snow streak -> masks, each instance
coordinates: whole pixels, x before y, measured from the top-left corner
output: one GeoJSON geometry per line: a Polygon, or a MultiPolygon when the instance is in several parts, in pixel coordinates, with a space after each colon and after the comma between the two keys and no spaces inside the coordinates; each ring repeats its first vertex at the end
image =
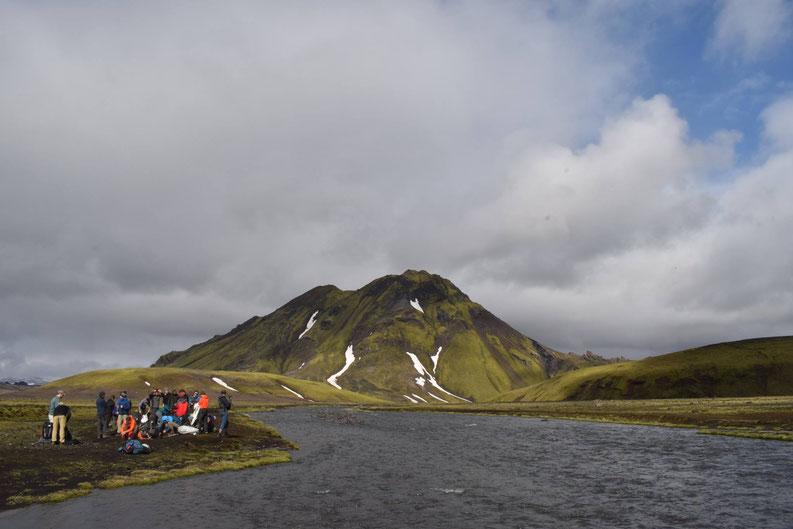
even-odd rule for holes
{"type": "Polygon", "coordinates": [[[433,363],[433,373],[437,372],[436,371],[437,365],[442,348],[442,347],[443,346],[439,347],[435,355],[434,355],[430,357],[433,363]]]}
{"type": "Polygon", "coordinates": [[[410,304],[417,310],[423,313],[425,312],[423,310],[419,303],[418,299],[414,299],[416,300],[410,300],[410,304]]]}
{"type": "Polygon", "coordinates": [[[418,404],[418,401],[417,401],[411,397],[405,394],[403,394],[404,397],[413,403],[418,404]]]}
{"type": "Polygon", "coordinates": [[[414,393],[411,395],[417,399],[421,400],[422,402],[427,403],[427,401],[425,399],[414,393]]]}
{"type": "Polygon", "coordinates": [[[350,367],[355,360],[355,357],[353,353],[353,347],[351,343],[345,352],[345,358],[346,362],[344,367],[340,371],[335,374],[330,376],[326,381],[338,389],[343,389],[337,384],[337,379],[350,367]]]}
{"type": "Polygon", "coordinates": [[[442,402],[447,403],[449,402],[439,397],[428,391],[427,393],[432,397],[442,402]]]}
{"type": "MultiPolygon", "coordinates": [[[[434,387],[450,396],[470,403],[470,401],[454,394],[446,390],[439,385],[432,374],[429,373],[414,353],[406,352],[412,360],[414,367],[420,375],[424,376],[430,383],[434,387]]],[[[432,396],[437,399],[443,401],[443,400],[428,392],[432,396]]]]}
{"type": "Polygon", "coordinates": [[[305,397],[303,396],[299,393],[293,390],[282,384],[281,383],[281,387],[300,398],[305,400],[305,397]]]}
{"type": "Polygon", "coordinates": [[[144,381],[144,382],[147,386],[151,386],[151,385],[148,381],[144,381]]]}
{"type": "Polygon", "coordinates": [[[233,391],[238,391],[238,390],[233,388],[224,382],[224,381],[217,377],[212,377],[212,380],[220,385],[225,387],[233,391]]]}
{"type": "Polygon", "coordinates": [[[312,315],[310,319],[307,323],[306,329],[299,335],[298,340],[302,338],[313,326],[316,322],[316,316],[318,315],[319,311],[315,311],[312,315]]]}

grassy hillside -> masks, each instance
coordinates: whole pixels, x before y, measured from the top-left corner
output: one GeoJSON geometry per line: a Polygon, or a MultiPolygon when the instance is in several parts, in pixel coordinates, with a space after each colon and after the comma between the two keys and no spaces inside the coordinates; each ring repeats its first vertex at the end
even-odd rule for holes
{"type": "Polygon", "coordinates": [[[605,365],[568,372],[541,383],[500,395],[493,400],[499,402],[617,399],[635,399],[793,395],[793,337],[764,338],[716,344],[636,361],[605,365]]]}
{"type": "Polygon", "coordinates": [[[58,389],[64,389],[69,402],[85,401],[94,402],[99,391],[118,396],[121,390],[126,390],[133,404],[156,388],[184,389],[190,393],[194,390],[207,391],[214,404],[215,397],[224,387],[212,379],[216,377],[237,391],[227,390],[237,404],[289,404],[315,402],[338,404],[373,404],[386,402],[380,399],[334,388],[326,384],[274,374],[224,371],[206,371],[194,369],[168,368],[130,368],[93,371],[61,379],[37,388],[13,393],[13,399],[38,400],[51,398],[58,389]],[[302,395],[302,399],[284,387],[302,395]]]}
{"type": "Polygon", "coordinates": [[[187,349],[166,354],[154,364],[160,366],[272,372],[322,383],[346,365],[346,351],[352,346],[353,362],[336,382],[345,389],[386,399],[437,401],[436,396],[453,403],[463,401],[438,389],[429,377],[448,392],[468,400],[478,401],[543,380],[557,372],[606,361],[594,356],[564,355],[545,347],[515,330],[469,298],[447,279],[426,272],[409,270],[402,274],[382,277],[355,291],[342,291],[333,286],[318,287],[296,298],[267,316],[251,318],[228,333],[187,349]],[[408,353],[414,354],[426,373],[421,373],[408,353]]]}

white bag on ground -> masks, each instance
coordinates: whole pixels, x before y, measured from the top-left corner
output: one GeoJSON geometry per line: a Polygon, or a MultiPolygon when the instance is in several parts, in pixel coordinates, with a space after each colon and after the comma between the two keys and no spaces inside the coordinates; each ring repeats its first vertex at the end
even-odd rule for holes
{"type": "Polygon", "coordinates": [[[187,425],[180,425],[177,430],[179,434],[197,434],[199,431],[199,429],[195,427],[187,425]]]}

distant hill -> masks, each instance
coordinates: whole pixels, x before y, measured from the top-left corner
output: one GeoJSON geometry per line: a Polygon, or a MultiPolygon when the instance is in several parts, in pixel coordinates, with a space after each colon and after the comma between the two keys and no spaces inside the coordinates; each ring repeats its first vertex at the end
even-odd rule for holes
{"type": "Polygon", "coordinates": [[[793,336],[762,338],[716,344],[649,358],[637,361],[598,366],[565,373],[534,385],[505,393],[492,400],[499,402],[617,399],[691,398],[698,397],[739,397],[793,395],[793,336]]]}
{"type": "Polygon", "coordinates": [[[193,390],[207,391],[213,403],[217,394],[225,388],[235,402],[278,405],[314,402],[336,404],[381,404],[386,401],[344,390],[339,390],[327,384],[265,373],[231,372],[173,368],[127,368],[91,371],[57,380],[45,385],[14,394],[14,398],[49,401],[58,389],[63,389],[66,394],[67,403],[80,401],[92,403],[100,390],[118,397],[120,391],[126,391],[134,404],[154,389],[168,387],[173,390],[184,389],[191,394],[193,390]]]}
{"type": "Polygon", "coordinates": [[[561,354],[520,333],[471,300],[447,279],[421,271],[409,270],[402,274],[382,277],[355,291],[343,291],[333,286],[317,287],[296,298],[267,316],[251,318],[228,333],[181,351],[174,351],[159,358],[153,366],[162,366],[276,373],[319,382],[390,400],[463,402],[482,400],[547,379],[557,373],[608,362],[594,355],[561,354]]]}

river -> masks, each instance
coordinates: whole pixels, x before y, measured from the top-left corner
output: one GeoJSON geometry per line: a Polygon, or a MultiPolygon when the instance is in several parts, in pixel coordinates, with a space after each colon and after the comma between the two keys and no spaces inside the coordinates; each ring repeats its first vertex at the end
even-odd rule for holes
{"type": "Polygon", "coordinates": [[[412,413],[350,413],[337,409],[298,408],[257,415],[302,447],[293,453],[293,463],[191,477],[152,485],[103,490],[59,504],[33,506],[0,514],[0,525],[5,528],[139,528],[143,527],[242,528],[477,528],[781,528],[793,528],[793,443],[698,435],[694,430],[522,418],[412,413]]]}

